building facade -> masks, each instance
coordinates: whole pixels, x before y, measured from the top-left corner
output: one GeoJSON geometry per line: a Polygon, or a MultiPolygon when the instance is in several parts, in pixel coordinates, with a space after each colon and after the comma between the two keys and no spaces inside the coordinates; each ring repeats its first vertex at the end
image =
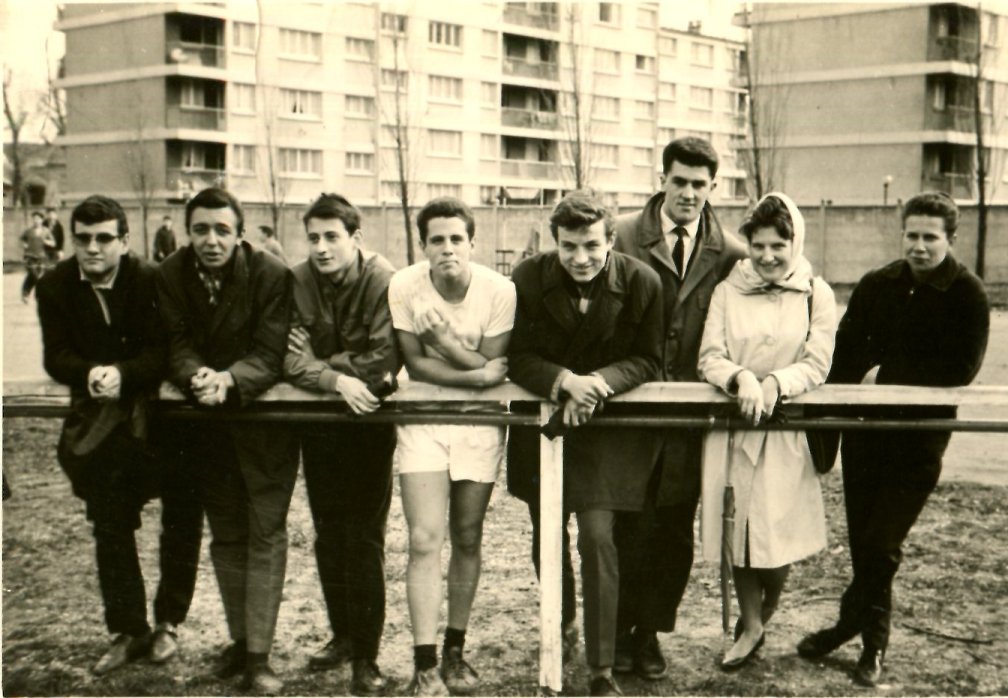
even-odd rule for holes
{"type": "Polygon", "coordinates": [[[1008,203],[1008,64],[1006,3],[933,3],[821,4],[757,3],[738,19],[752,28],[748,60],[754,76],[753,96],[754,114],[763,118],[758,134],[773,153],[773,185],[790,193],[799,203],[810,204],[825,200],[837,204],[866,205],[891,204],[924,189],[943,190],[962,202],[976,201],[978,193],[976,167],[978,140],[974,97],[979,89],[980,138],[987,163],[986,189],[988,201],[1008,203]]]}
{"type": "Polygon", "coordinates": [[[127,201],[179,202],[210,183],[226,186],[247,202],[300,204],[325,191],[338,190],[360,204],[400,203],[404,181],[411,205],[439,195],[455,195],[471,203],[549,203],[578,184],[593,186],[619,206],[638,205],[657,189],[661,149],[671,138],[692,133],[712,139],[724,161],[715,201],[745,199],[744,171],[737,166],[732,148],[744,132],[746,97],[737,80],[742,44],[700,33],[661,28],[658,3],[430,2],[408,3],[248,3],[66,4],[56,28],[66,34],[65,75],[59,83],[67,95],[66,198],[72,202],[98,189],[127,201]]]}

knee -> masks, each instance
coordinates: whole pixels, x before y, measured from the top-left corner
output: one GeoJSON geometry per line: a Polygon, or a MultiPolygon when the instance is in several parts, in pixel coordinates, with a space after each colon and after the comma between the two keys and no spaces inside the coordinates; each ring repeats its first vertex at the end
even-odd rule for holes
{"type": "Polygon", "coordinates": [[[451,529],[451,539],[453,552],[458,552],[467,556],[474,556],[480,554],[483,530],[482,523],[474,525],[459,526],[453,525],[451,529]]]}
{"type": "Polygon", "coordinates": [[[410,528],[409,534],[410,556],[422,556],[431,555],[439,553],[444,541],[444,534],[443,529],[419,525],[415,525],[410,528]]]}

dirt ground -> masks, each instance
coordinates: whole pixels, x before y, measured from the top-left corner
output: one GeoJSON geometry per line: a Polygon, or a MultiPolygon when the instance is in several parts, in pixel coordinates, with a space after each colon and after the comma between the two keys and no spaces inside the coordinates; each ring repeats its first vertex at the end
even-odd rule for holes
{"type": "MultiPolygon", "coordinates": [[[[59,428],[56,420],[10,419],[3,424],[3,464],[15,494],[3,507],[3,694],[13,695],[235,695],[236,685],[209,677],[212,659],[226,644],[225,623],[205,543],[197,591],[189,619],[180,629],[182,655],[163,667],[140,662],[103,678],[92,677],[88,670],[107,644],[93,563],[93,545],[80,502],[75,500],[52,455],[59,428]]],[[[1008,693],[1008,507],[1005,487],[943,481],[904,547],[906,556],[896,584],[897,611],[884,686],[875,695],[988,695],[1008,693]]],[[[671,667],[667,678],[652,684],[628,677],[621,682],[627,695],[848,695],[862,692],[849,679],[859,648],[856,640],[821,663],[798,659],[793,646],[802,635],[832,620],[849,568],[839,473],[835,470],[824,481],[830,527],[828,550],[796,565],[758,661],[733,676],[721,673],[715,665],[726,644],[720,633],[717,565],[698,561],[683,603],[678,632],[661,637],[671,667]]],[[[488,515],[483,576],[467,640],[467,656],[480,672],[485,695],[533,695],[537,693],[537,588],[527,556],[530,531],[524,507],[498,486],[488,515]]],[[[312,553],[313,532],[302,485],[299,481],[289,519],[290,558],[273,659],[290,695],[341,695],[349,692],[348,669],[310,675],[304,669],[307,655],[327,640],[327,626],[312,553]]],[[[397,494],[390,517],[387,549],[388,611],[380,664],[393,683],[390,694],[404,694],[411,673],[411,643],[404,595],[405,531],[397,494]]],[[[148,507],[138,537],[151,598],[154,590],[159,509],[155,502],[148,507]]],[[[587,691],[582,653],[566,670],[565,694],[578,695],[587,691]]]]}

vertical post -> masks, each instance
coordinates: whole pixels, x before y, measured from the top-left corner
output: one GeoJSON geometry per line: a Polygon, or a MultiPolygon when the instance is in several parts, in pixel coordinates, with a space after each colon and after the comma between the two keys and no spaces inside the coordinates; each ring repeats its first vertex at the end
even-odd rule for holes
{"type": "MultiPolygon", "coordinates": [[[[562,439],[558,438],[551,440],[541,435],[540,440],[540,669],[539,682],[542,693],[549,695],[558,695],[562,689],[561,600],[562,596],[561,579],[563,508],[563,450],[562,439]]],[[[542,401],[540,409],[540,423],[545,423],[551,415],[551,406],[548,401],[542,401]]]]}

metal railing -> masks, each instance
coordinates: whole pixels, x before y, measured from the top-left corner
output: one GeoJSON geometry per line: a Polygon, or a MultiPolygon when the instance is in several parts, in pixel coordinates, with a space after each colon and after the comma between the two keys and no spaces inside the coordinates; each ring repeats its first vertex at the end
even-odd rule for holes
{"type": "Polygon", "coordinates": [[[550,112],[507,107],[502,107],[501,112],[501,124],[507,126],[542,129],[556,129],[558,125],[558,118],[556,112],[550,112]]]}
{"type": "Polygon", "coordinates": [[[220,108],[177,104],[167,106],[165,114],[165,125],[169,128],[179,128],[227,131],[226,109],[220,108]]]}
{"type": "Polygon", "coordinates": [[[180,41],[168,41],[166,47],[167,53],[165,62],[183,65],[192,65],[222,68],[226,68],[226,51],[224,45],[195,43],[180,41]]]}
{"type": "Polygon", "coordinates": [[[503,159],[501,162],[501,175],[503,176],[539,179],[548,178],[551,174],[555,167],[554,163],[547,162],[503,159]]]}
{"type": "Polygon", "coordinates": [[[503,12],[502,18],[505,23],[531,27],[549,31],[557,31],[559,27],[559,16],[554,12],[550,13],[533,10],[525,6],[518,6],[525,4],[506,3],[503,12]]]}
{"type": "Polygon", "coordinates": [[[524,59],[509,57],[505,57],[503,61],[503,74],[510,76],[515,76],[557,81],[559,78],[559,71],[558,64],[554,62],[531,62],[524,59]]]}

